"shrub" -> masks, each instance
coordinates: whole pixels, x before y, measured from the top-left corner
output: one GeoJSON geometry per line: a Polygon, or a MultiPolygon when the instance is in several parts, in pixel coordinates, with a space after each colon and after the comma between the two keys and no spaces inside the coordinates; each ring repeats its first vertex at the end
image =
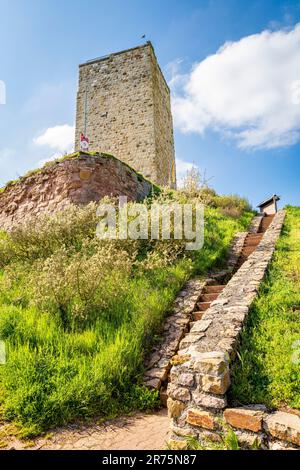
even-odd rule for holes
{"type": "MultiPolygon", "coordinates": [[[[106,416],[135,409],[153,408],[157,403],[157,394],[153,394],[141,387],[144,357],[157,339],[162,324],[178,291],[194,272],[202,275],[218,263],[225,261],[229,245],[234,233],[246,227],[252,214],[245,211],[238,220],[223,214],[217,208],[207,207],[205,214],[205,245],[199,252],[185,252],[183,240],[174,241],[144,240],[124,240],[108,241],[95,239],[95,229],[97,220],[95,203],[82,208],[69,207],[55,215],[36,218],[0,236],[0,338],[6,341],[8,362],[0,367],[1,411],[3,418],[16,421],[24,435],[34,435],[52,426],[68,422],[78,417],[87,417],[96,413],[106,416]]],[[[165,191],[156,197],[145,201],[146,207],[155,202],[185,202],[194,203],[200,200],[201,194],[190,196],[183,192],[165,191]]],[[[216,197],[211,191],[207,191],[205,197],[216,197]]]]}
{"type": "Polygon", "coordinates": [[[96,220],[96,203],[91,203],[84,207],[79,207],[70,205],[65,209],[53,215],[43,215],[25,220],[24,223],[14,227],[8,234],[2,233],[0,240],[0,266],[5,266],[8,262],[18,260],[28,262],[40,258],[46,258],[52,254],[62,246],[72,247],[76,250],[80,250],[82,245],[82,241],[87,238],[94,239],[96,220]]]}
{"type": "Polygon", "coordinates": [[[251,211],[251,206],[247,200],[236,195],[220,196],[216,195],[214,199],[214,203],[216,207],[218,207],[223,214],[232,217],[237,218],[241,216],[243,212],[251,211]]]}
{"type": "Polygon", "coordinates": [[[132,262],[127,252],[119,250],[110,243],[104,246],[96,240],[89,241],[84,240],[81,251],[75,252],[64,247],[58,249],[55,253],[45,260],[41,260],[36,266],[31,277],[33,288],[33,299],[41,310],[57,311],[64,327],[69,328],[72,322],[77,320],[81,321],[89,319],[93,315],[100,315],[112,300],[121,296],[131,272],[132,262]]]}

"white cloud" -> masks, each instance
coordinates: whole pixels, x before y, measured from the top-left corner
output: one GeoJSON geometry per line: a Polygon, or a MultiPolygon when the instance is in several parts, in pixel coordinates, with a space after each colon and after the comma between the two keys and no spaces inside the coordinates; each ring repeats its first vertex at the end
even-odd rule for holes
{"type": "Polygon", "coordinates": [[[74,126],[66,125],[60,125],[49,128],[40,135],[33,139],[34,144],[38,146],[44,146],[61,153],[68,153],[72,151],[74,147],[74,136],[75,130],[74,126]]]}
{"type": "Polygon", "coordinates": [[[178,175],[182,175],[182,174],[186,173],[187,170],[191,169],[194,165],[193,163],[187,162],[178,158],[176,158],[176,171],[178,175]]]}
{"type": "Polygon", "coordinates": [[[175,74],[170,82],[173,94],[172,102],[175,125],[184,132],[196,132],[202,134],[208,129],[212,129],[227,137],[235,139],[240,148],[272,148],[291,145],[300,140],[300,106],[295,99],[295,87],[300,77],[300,23],[290,30],[268,31],[245,37],[238,41],[225,43],[215,54],[194,65],[190,73],[183,75],[175,74]]]}

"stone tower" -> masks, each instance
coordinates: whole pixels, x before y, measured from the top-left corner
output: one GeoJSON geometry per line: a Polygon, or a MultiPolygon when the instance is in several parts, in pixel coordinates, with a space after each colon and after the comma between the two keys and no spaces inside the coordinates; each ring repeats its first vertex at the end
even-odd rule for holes
{"type": "Polygon", "coordinates": [[[112,154],[121,160],[127,163],[155,183],[171,187],[176,187],[176,177],[172,119],[170,103],[170,91],[158,64],[152,44],[148,41],[146,44],[119,52],[87,62],[79,66],[79,85],[77,102],[75,149],[80,150],[80,132],[84,133],[89,139],[90,143],[89,150],[112,154]]]}

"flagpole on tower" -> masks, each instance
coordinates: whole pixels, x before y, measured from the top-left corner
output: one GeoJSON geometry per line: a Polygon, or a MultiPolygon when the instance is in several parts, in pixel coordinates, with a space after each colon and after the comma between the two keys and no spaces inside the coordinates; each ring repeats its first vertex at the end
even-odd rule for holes
{"type": "Polygon", "coordinates": [[[88,91],[88,80],[86,80],[85,85],[85,89],[84,108],[84,131],[80,136],[80,149],[83,151],[88,151],[89,149],[89,139],[87,136],[87,114],[88,106],[87,102],[88,96],[87,97],[88,91]]]}
{"type": "Polygon", "coordinates": [[[85,97],[84,114],[84,134],[86,137],[87,133],[87,83],[86,81],[85,92],[85,97]]]}

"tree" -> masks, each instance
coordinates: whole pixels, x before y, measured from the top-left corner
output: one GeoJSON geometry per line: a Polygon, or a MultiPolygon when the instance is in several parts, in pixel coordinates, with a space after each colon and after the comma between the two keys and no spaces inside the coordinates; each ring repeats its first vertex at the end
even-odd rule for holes
{"type": "Polygon", "coordinates": [[[187,170],[186,174],[183,179],[183,190],[191,192],[195,192],[200,190],[203,184],[202,183],[201,175],[199,169],[195,166],[194,165],[189,169],[187,170]]]}
{"type": "Polygon", "coordinates": [[[183,190],[190,192],[199,192],[200,190],[207,189],[209,188],[208,183],[212,178],[213,177],[207,178],[206,175],[206,170],[204,170],[203,176],[200,172],[199,168],[194,165],[189,169],[187,170],[185,175],[182,181],[182,186],[183,190]]]}

